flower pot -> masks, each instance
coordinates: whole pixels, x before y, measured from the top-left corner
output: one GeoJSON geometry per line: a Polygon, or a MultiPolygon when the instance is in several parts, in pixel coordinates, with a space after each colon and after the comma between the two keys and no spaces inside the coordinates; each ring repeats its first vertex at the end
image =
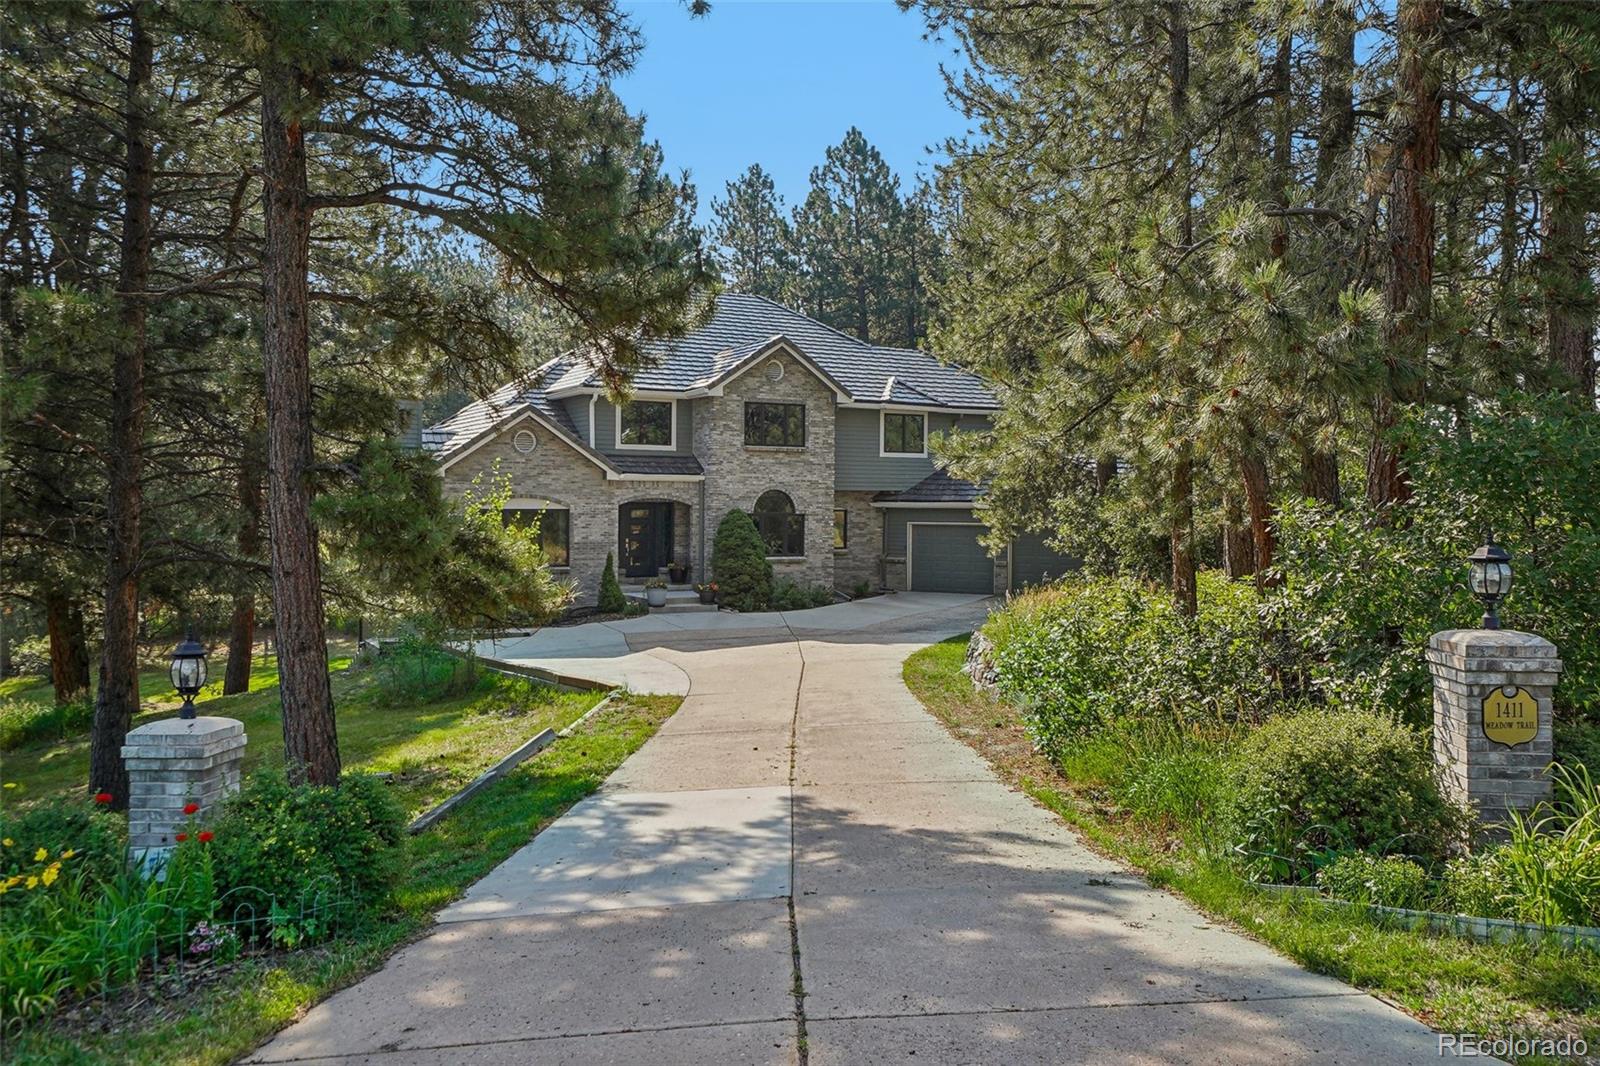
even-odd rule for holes
{"type": "Polygon", "coordinates": [[[651,607],[664,607],[667,601],[667,590],[663,588],[650,587],[645,589],[647,604],[651,607]]]}
{"type": "Polygon", "coordinates": [[[709,589],[699,590],[699,602],[703,604],[714,604],[716,601],[716,592],[709,589]]]}
{"type": "Polygon", "coordinates": [[[679,564],[674,564],[669,567],[669,579],[672,584],[684,584],[686,577],[686,568],[679,564]]]}

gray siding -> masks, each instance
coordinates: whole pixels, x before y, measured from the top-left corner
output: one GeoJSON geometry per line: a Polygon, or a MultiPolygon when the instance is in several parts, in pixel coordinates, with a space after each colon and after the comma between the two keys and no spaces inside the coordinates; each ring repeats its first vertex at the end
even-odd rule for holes
{"type": "MultiPolygon", "coordinates": [[[[616,451],[616,418],[614,405],[605,397],[600,397],[595,404],[595,426],[593,446],[602,453],[616,451]]],[[[693,454],[693,445],[694,407],[698,401],[679,399],[676,404],[677,419],[676,454],[693,454]]]]}
{"type": "Polygon", "coordinates": [[[906,544],[905,528],[907,522],[956,522],[977,524],[971,509],[946,508],[880,508],[885,517],[885,555],[892,557],[904,557],[906,544]]]}
{"type": "Polygon", "coordinates": [[[1025,534],[1013,542],[1011,548],[1011,586],[1015,589],[1047,582],[1079,568],[1082,564],[1079,560],[1062,554],[1049,547],[1042,534],[1025,534]]]}
{"type": "MultiPolygon", "coordinates": [[[[874,409],[838,408],[834,442],[837,489],[841,491],[893,491],[908,488],[934,472],[932,457],[880,457],[879,412],[874,409]]],[[[988,418],[979,416],[931,412],[928,417],[929,435],[958,429],[970,430],[988,427],[988,418]]]]}
{"type": "Polygon", "coordinates": [[[577,430],[580,438],[586,443],[589,439],[589,396],[574,396],[560,401],[577,430]]]}

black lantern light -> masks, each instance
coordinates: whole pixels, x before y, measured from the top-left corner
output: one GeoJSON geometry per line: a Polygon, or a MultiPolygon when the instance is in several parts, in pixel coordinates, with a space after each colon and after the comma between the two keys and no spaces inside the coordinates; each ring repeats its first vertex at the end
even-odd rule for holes
{"type": "Polygon", "coordinates": [[[1510,593],[1512,585],[1512,573],[1509,552],[1495,544],[1491,535],[1485,544],[1469,555],[1469,586],[1472,593],[1484,603],[1486,610],[1481,622],[1484,629],[1500,629],[1500,623],[1497,613],[1498,604],[1510,593]]]}
{"type": "Polygon", "coordinates": [[[180,719],[195,719],[196,711],[193,700],[207,681],[206,647],[196,640],[191,630],[174,650],[169,672],[171,680],[178,693],[185,699],[179,715],[180,719]]]}

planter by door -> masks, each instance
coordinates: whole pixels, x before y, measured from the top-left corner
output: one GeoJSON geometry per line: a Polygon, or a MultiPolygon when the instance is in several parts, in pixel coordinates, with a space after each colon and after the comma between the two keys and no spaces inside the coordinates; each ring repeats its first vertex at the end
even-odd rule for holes
{"type": "Polygon", "coordinates": [[[645,591],[647,603],[650,607],[660,607],[665,606],[667,599],[667,590],[663,588],[653,587],[647,587],[645,591]]]}

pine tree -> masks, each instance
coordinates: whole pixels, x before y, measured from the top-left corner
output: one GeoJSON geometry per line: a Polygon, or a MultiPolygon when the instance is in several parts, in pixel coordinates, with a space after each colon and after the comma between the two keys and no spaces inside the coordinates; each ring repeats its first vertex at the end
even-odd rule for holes
{"type": "Polygon", "coordinates": [[[602,613],[611,614],[620,614],[625,611],[627,603],[615,573],[614,554],[609,551],[599,586],[597,606],[602,613]]]}
{"type": "Polygon", "coordinates": [[[713,221],[709,232],[725,282],[734,291],[763,296],[776,301],[784,300],[793,284],[794,272],[791,251],[792,238],[788,221],[783,212],[783,199],[775,191],[771,177],[757,164],[753,164],[739,179],[727,183],[725,198],[712,201],[713,221]]]}

